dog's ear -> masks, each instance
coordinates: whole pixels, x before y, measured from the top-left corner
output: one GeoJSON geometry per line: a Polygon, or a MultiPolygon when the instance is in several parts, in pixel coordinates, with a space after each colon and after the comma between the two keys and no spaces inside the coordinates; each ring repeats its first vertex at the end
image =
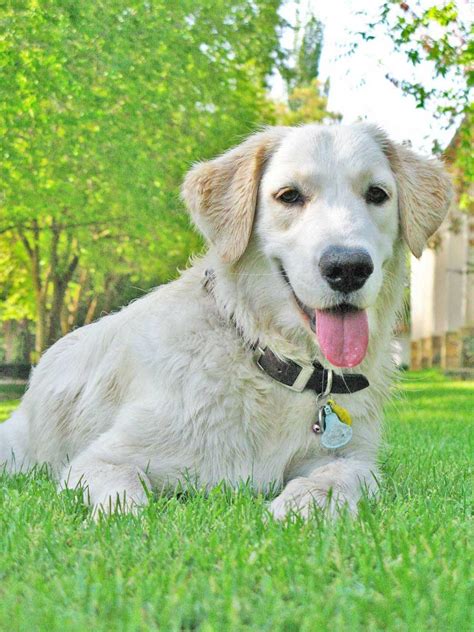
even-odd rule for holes
{"type": "Polygon", "coordinates": [[[409,248],[415,257],[419,258],[428,240],[440,226],[446,215],[449,208],[453,192],[452,186],[449,178],[445,171],[441,162],[433,158],[421,157],[404,145],[395,144],[387,138],[383,132],[376,130],[378,138],[389,161],[397,183],[400,219],[402,234],[409,248]]]}
{"type": "Polygon", "coordinates": [[[419,258],[428,240],[440,226],[446,215],[449,208],[453,192],[451,183],[441,163],[435,159],[421,157],[406,147],[398,145],[395,154],[389,157],[397,182],[401,227],[404,238],[414,256],[419,258]]]}
{"type": "Polygon", "coordinates": [[[195,165],[186,176],[182,189],[183,198],[197,227],[215,247],[220,257],[225,261],[231,263],[236,262],[243,254],[246,248],[251,234],[257,201],[259,183],[264,165],[284,135],[285,127],[274,127],[253,135],[241,144],[216,159],[195,165]]]}

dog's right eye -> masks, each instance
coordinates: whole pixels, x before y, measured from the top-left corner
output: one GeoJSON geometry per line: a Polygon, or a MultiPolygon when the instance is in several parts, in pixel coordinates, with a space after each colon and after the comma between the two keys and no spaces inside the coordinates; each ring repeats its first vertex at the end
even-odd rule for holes
{"type": "Polygon", "coordinates": [[[277,200],[286,204],[304,204],[304,199],[301,193],[297,189],[293,188],[285,188],[278,192],[275,196],[277,200]]]}

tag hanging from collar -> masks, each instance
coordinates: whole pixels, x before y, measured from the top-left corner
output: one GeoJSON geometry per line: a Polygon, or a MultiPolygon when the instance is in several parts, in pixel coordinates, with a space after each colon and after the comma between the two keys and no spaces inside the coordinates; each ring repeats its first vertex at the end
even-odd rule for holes
{"type": "MultiPolygon", "coordinates": [[[[328,399],[325,405],[321,406],[318,410],[318,421],[312,425],[312,430],[317,434],[321,434],[321,445],[328,449],[337,449],[343,447],[349,443],[352,437],[352,421],[350,413],[344,408],[331,399],[328,399]]],[[[323,399],[331,395],[333,373],[329,369],[328,376],[328,381],[325,390],[318,395],[318,400],[323,399]]]]}
{"type": "Polygon", "coordinates": [[[351,417],[347,410],[336,404],[333,400],[329,400],[326,404],[319,409],[318,414],[318,422],[314,424],[312,428],[314,432],[321,435],[321,442],[322,446],[328,449],[337,449],[343,447],[349,443],[352,437],[351,417]]]}

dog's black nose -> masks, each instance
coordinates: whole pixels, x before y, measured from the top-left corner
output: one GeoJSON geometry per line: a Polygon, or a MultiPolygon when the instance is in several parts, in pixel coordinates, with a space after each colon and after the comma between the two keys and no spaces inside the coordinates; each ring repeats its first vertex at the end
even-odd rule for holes
{"type": "Polygon", "coordinates": [[[355,291],[361,288],[372,273],[374,268],[372,260],[368,252],[363,249],[349,248],[338,246],[329,246],[322,254],[319,263],[319,268],[322,275],[329,285],[333,290],[348,293],[355,291]]]}

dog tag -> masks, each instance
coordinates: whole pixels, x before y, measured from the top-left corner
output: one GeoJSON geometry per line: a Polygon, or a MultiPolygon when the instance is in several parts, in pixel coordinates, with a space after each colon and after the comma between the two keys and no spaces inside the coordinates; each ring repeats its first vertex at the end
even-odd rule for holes
{"type": "Polygon", "coordinates": [[[350,425],[342,422],[329,403],[323,407],[324,427],[324,431],[321,437],[321,444],[328,449],[336,449],[345,446],[352,439],[352,429],[350,425]]]}

